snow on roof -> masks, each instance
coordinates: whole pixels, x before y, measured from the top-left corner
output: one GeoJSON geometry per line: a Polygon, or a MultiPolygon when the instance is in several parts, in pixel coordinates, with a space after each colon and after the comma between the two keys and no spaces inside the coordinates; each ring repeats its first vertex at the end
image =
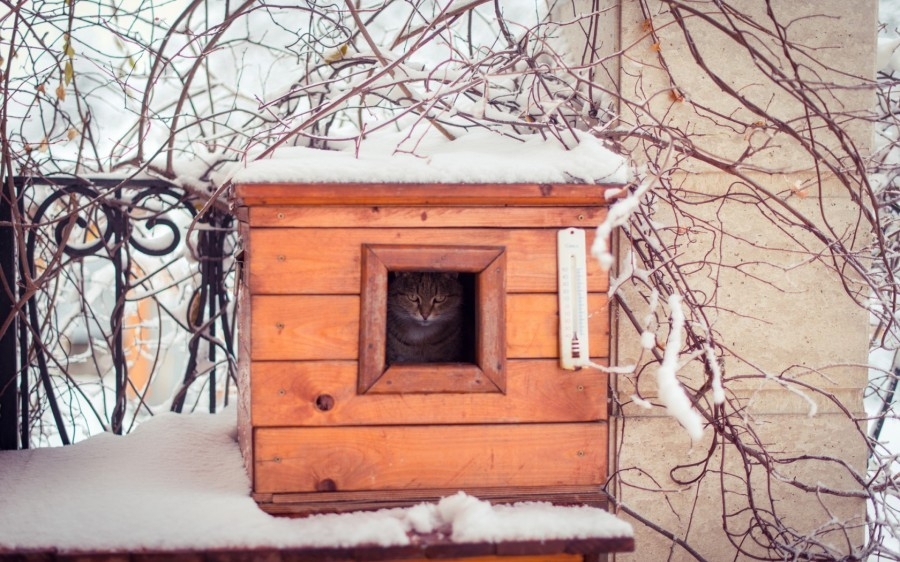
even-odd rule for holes
{"type": "Polygon", "coordinates": [[[588,507],[564,507],[536,502],[497,507],[463,493],[409,508],[342,514],[324,514],[301,519],[277,518],[262,511],[250,497],[250,486],[236,441],[236,422],[233,408],[219,414],[165,414],[154,417],[126,436],[101,434],[69,447],[0,452],[0,551],[50,548],[74,551],[195,550],[231,548],[348,547],[365,545],[396,546],[409,544],[409,532],[445,534],[457,542],[499,542],[505,540],[535,540],[632,537],[631,525],[602,510],[588,507]]]}
{"type": "Polygon", "coordinates": [[[630,175],[627,160],[603,146],[602,141],[586,133],[577,132],[577,143],[570,139],[571,148],[567,150],[558,139],[531,135],[518,139],[478,128],[453,141],[432,136],[418,140],[395,134],[380,134],[369,137],[358,145],[351,143],[338,144],[337,150],[323,150],[301,147],[280,148],[271,157],[253,161],[230,170],[230,180],[235,183],[372,183],[379,182],[402,183],[627,183],[630,175]]]}

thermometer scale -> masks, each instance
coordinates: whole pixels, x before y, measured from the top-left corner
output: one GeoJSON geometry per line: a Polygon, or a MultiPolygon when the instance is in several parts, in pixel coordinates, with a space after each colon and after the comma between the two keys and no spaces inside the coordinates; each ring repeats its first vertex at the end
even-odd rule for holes
{"type": "Polygon", "coordinates": [[[578,369],[589,364],[588,314],[585,231],[581,229],[570,228],[558,231],[558,278],[560,363],[562,368],[570,370],[578,369]]]}

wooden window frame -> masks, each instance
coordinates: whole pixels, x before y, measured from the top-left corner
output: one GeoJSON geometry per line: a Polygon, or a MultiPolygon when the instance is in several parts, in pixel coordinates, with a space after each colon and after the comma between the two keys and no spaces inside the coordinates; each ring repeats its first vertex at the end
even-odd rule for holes
{"type": "Polygon", "coordinates": [[[506,393],[506,256],[505,247],[404,245],[366,245],[362,247],[361,297],[358,394],[437,393],[506,393]],[[472,273],[475,277],[475,363],[447,363],[386,365],[385,354],[387,310],[388,273],[400,271],[426,271],[472,273]]]}

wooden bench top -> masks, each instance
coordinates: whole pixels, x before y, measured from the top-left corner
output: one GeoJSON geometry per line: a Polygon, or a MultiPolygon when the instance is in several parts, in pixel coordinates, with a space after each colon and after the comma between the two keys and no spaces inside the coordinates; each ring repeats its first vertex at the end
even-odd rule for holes
{"type": "Polygon", "coordinates": [[[585,560],[592,560],[598,555],[617,552],[630,552],[634,550],[634,541],[632,537],[505,542],[497,543],[454,543],[448,539],[433,535],[420,535],[413,537],[412,544],[401,546],[370,546],[315,548],[258,548],[186,551],[96,552],[49,549],[18,551],[0,551],[0,560],[30,560],[129,561],[173,561],[232,562],[236,560],[297,561],[354,561],[365,562],[381,560],[453,559],[487,557],[504,557],[574,555],[585,560]]]}

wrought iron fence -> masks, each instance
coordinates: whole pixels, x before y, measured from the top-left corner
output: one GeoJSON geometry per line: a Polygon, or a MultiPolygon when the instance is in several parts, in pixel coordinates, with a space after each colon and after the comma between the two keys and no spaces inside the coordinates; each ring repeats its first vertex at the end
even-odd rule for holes
{"type": "Polygon", "coordinates": [[[160,180],[18,178],[5,184],[0,213],[0,270],[3,274],[0,301],[0,449],[72,443],[98,431],[128,432],[144,418],[158,412],[206,409],[213,412],[229,402],[235,370],[233,286],[237,264],[234,219],[228,210],[213,206],[198,215],[201,202],[190,192],[160,180]]]}

